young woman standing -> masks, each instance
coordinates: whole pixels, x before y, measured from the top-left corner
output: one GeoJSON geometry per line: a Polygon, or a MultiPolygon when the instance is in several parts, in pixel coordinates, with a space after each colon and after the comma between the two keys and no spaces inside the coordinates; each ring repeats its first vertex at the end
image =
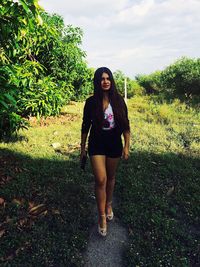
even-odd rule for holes
{"type": "Polygon", "coordinates": [[[112,73],[107,67],[102,67],[97,69],[94,75],[94,94],[86,100],[84,108],[81,136],[81,153],[80,158],[82,159],[86,154],[86,144],[88,133],[89,131],[88,151],[95,179],[95,193],[98,211],[98,231],[101,236],[106,236],[107,232],[107,220],[111,221],[114,215],[112,208],[112,198],[114,189],[116,172],[120,158],[128,159],[129,155],[130,139],[130,129],[128,117],[127,107],[123,99],[117,91],[112,73]],[[124,145],[123,147],[121,136],[122,134],[124,138],[124,145]]]}

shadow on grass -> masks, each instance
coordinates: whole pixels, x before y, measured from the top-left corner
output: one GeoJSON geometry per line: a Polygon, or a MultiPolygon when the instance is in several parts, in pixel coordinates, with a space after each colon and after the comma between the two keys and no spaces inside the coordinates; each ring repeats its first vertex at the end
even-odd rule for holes
{"type": "MultiPolygon", "coordinates": [[[[0,215],[1,220],[0,231],[0,258],[1,266],[23,266],[25,262],[27,266],[83,266],[82,253],[87,244],[89,229],[94,222],[91,214],[93,203],[90,197],[93,193],[88,190],[88,184],[92,181],[89,172],[83,173],[79,167],[78,155],[72,153],[69,159],[64,159],[63,155],[54,159],[35,159],[28,156],[13,152],[5,149],[0,151],[0,173],[1,179],[0,196],[5,202],[1,204],[0,215]]],[[[199,225],[199,217],[200,207],[199,203],[200,181],[200,159],[171,153],[158,155],[146,152],[132,152],[129,161],[122,161],[118,170],[115,193],[119,204],[116,214],[128,227],[130,240],[129,249],[124,256],[125,260],[124,266],[199,266],[198,242],[200,238],[199,225]]]]}
{"type": "Polygon", "coordinates": [[[1,137],[0,142],[9,143],[13,143],[25,141],[28,142],[28,138],[22,135],[18,134],[13,134],[13,135],[9,137],[5,136],[1,137]]]}
{"type": "Polygon", "coordinates": [[[190,266],[195,267],[200,266],[199,244],[200,236],[200,178],[200,159],[180,154],[178,155],[171,153],[157,155],[149,152],[136,152],[131,154],[129,161],[121,163],[118,177],[116,185],[116,193],[119,203],[117,212],[119,216],[128,227],[130,235],[130,240],[129,249],[125,255],[125,261],[124,266],[190,266]]]}
{"type": "Polygon", "coordinates": [[[37,159],[5,149],[0,151],[0,195],[1,199],[0,212],[0,260],[1,266],[33,266],[82,266],[82,258],[81,251],[83,251],[87,243],[89,229],[92,222],[91,213],[93,204],[90,197],[93,192],[88,192],[88,182],[90,182],[89,174],[84,172],[80,169],[77,155],[72,154],[70,158],[65,160],[64,157],[52,159],[37,159]]]}

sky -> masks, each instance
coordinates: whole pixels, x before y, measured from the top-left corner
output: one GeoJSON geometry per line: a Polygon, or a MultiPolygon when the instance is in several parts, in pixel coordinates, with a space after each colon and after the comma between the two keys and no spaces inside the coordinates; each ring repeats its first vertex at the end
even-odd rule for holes
{"type": "Polygon", "coordinates": [[[56,13],[63,17],[66,25],[70,24],[83,30],[82,49],[87,53],[86,60],[89,66],[95,68],[103,66],[109,67],[113,71],[120,70],[129,77],[132,78],[139,74],[149,74],[157,70],[162,70],[183,56],[194,58],[200,57],[200,0],[100,0],[39,0],[39,3],[49,14],[56,13]]]}

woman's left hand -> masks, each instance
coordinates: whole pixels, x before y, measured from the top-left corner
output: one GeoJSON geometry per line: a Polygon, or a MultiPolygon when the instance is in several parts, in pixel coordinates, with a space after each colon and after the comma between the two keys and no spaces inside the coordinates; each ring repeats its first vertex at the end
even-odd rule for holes
{"type": "Polygon", "coordinates": [[[122,153],[122,158],[126,160],[129,158],[129,149],[126,147],[124,147],[122,153]]]}

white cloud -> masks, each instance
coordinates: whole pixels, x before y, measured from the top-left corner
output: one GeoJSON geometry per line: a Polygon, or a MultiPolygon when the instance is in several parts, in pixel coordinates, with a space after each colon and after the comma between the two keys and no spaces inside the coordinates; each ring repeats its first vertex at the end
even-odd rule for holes
{"type": "Polygon", "coordinates": [[[53,11],[55,10],[56,12],[65,16],[69,14],[75,17],[80,16],[96,17],[99,14],[104,14],[108,15],[113,12],[117,12],[122,9],[126,7],[128,5],[128,1],[124,0],[108,0],[110,1],[104,0],[72,0],[74,1],[69,0],[65,1],[61,0],[52,1],[54,0],[46,1],[48,0],[44,0],[40,1],[41,6],[42,6],[47,9],[53,11]]]}
{"type": "Polygon", "coordinates": [[[66,24],[70,24],[81,27],[84,31],[83,44],[83,48],[87,54],[87,60],[90,66],[96,67],[106,65],[114,70],[119,69],[128,75],[133,76],[138,73],[149,73],[157,69],[161,69],[172,62],[176,59],[182,56],[199,57],[200,37],[200,15],[200,0],[194,0],[118,0],[100,0],[85,0],[61,1],[41,0],[40,3],[48,12],[57,13],[63,16],[66,24]]]}

